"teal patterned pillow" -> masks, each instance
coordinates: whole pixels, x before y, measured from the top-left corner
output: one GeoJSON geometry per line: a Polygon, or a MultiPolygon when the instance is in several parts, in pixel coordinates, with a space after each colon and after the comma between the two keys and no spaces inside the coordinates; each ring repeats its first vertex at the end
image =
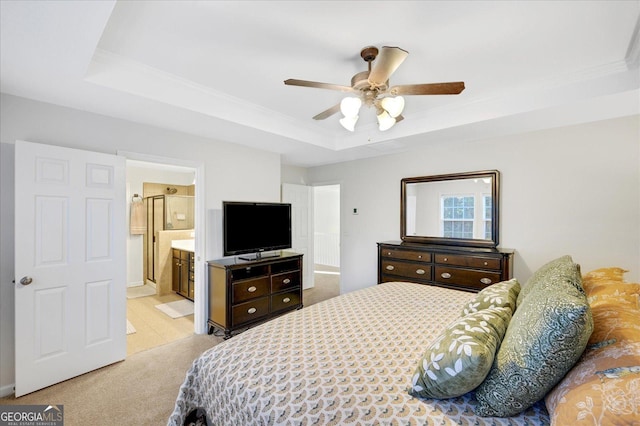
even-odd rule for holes
{"type": "Polygon", "coordinates": [[[522,287],[517,298],[517,306],[521,305],[528,294],[538,287],[543,287],[550,286],[555,287],[555,282],[559,279],[567,280],[576,288],[583,293],[581,274],[579,265],[573,262],[571,256],[565,255],[549,262],[538,269],[533,274],[522,287]]]}
{"type": "Polygon", "coordinates": [[[506,417],[516,415],[529,407],[542,398],[557,384],[579,359],[593,330],[593,320],[590,308],[585,295],[576,288],[570,280],[554,279],[556,287],[540,286],[531,290],[523,304],[519,306],[515,312],[493,363],[491,370],[484,381],[476,390],[477,405],[474,410],[477,415],[506,417]]]}
{"type": "Polygon", "coordinates": [[[485,309],[493,307],[507,307],[513,312],[516,308],[516,302],[520,289],[520,283],[514,278],[510,280],[497,283],[489,286],[480,291],[474,299],[463,307],[462,316],[485,309]]]}
{"type": "Polygon", "coordinates": [[[502,307],[498,308],[489,308],[458,319],[448,326],[443,332],[428,348],[419,362],[412,380],[412,386],[409,393],[414,396],[424,398],[450,398],[459,396],[468,392],[478,386],[486,376],[490,369],[497,349],[506,331],[512,313],[509,308],[502,307]]]}

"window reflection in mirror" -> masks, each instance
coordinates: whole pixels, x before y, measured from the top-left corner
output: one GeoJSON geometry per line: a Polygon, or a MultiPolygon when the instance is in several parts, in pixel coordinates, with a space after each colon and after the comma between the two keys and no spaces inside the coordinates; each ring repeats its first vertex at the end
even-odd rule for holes
{"type": "Polygon", "coordinates": [[[403,241],[428,242],[442,244],[483,246],[497,246],[497,217],[498,171],[485,171],[457,174],[406,178],[402,180],[401,233],[403,241]]]}

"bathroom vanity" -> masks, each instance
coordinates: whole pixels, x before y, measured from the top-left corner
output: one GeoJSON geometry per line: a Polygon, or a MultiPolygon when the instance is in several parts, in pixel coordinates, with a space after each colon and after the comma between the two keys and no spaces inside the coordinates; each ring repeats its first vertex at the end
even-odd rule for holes
{"type": "Polygon", "coordinates": [[[173,291],[191,300],[194,300],[194,249],[193,244],[194,240],[174,240],[172,243],[172,291],[173,291]]]}

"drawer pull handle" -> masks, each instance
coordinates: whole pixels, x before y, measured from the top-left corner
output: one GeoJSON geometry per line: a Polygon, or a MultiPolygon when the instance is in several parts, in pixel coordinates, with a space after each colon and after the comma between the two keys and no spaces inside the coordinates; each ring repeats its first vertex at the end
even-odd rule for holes
{"type": "Polygon", "coordinates": [[[418,255],[418,259],[422,259],[422,255],[418,255]]]}
{"type": "Polygon", "coordinates": [[[423,275],[427,272],[423,269],[417,269],[416,272],[419,275],[423,275]]]}
{"type": "Polygon", "coordinates": [[[393,254],[391,252],[387,252],[387,255],[390,256],[393,254]]]}
{"type": "Polygon", "coordinates": [[[489,278],[485,277],[485,278],[480,279],[480,282],[486,285],[488,285],[492,283],[492,280],[489,278]]]}
{"type": "Polygon", "coordinates": [[[442,273],[441,276],[442,278],[447,279],[451,278],[451,274],[446,272],[444,273],[442,273]]]}
{"type": "Polygon", "coordinates": [[[254,286],[249,287],[247,290],[247,291],[251,293],[256,291],[258,289],[254,286]]]}
{"type": "Polygon", "coordinates": [[[257,310],[256,308],[252,307],[253,308],[249,308],[247,311],[248,314],[254,314],[257,310]]]}
{"type": "Polygon", "coordinates": [[[448,260],[448,258],[446,257],[442,259],[444,260],[442,261],[447,262],[448,260]]]}
{"type": "Polygon", "coordinates": [[[292,300],[288,297],[285,297],[283,300],[284,303],[288,303],[292,300]]]}
{"type": "Polygon", "coordinates": [[[484,266],[488,266],[488,262],[485,261],[484,264],[484,266]]]}
{"type": "Polygon", "coordinates": [[[287,278],[283,280],[283,281],[284,284],[288,284],[292,281],[288,278],[287,278]]]}
{"type": "Polygon", "coordinates": [[[387,265],[385,269],[391,271],[392,271],[396,268],[392,265],[387,265]]]}

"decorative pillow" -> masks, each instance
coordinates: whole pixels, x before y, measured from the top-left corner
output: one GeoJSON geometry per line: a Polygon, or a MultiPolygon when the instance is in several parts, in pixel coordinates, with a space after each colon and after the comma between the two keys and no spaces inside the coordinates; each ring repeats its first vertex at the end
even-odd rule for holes
{"type": "Polygon", "coordinates": [[[592,307],[602,303],[608,304],[611,303],[630,303],[637,306],[640,294],[640,284],[616,283],[617,284],[598,286],[592,286],[587,293],[588,301],[592,307]]]}
{"type": "Polygon", "coordinates": [[[450,398],[459,396],[472,390],[480,384],[490,370],[496,351],[500,344],[511,318],[511,309],[503,307],[485,309],[460,318],[449,325],[443,332],[428,348],[419,362],[412,380],[412,386],[409,393],[414,396],[425,398],[450,398]]]}
{"type": "MultiPolygon", "coordinates": [[[[640,413],[640,344],[640,310],[626,299],[629,295],[599,299],[598,303],[592,306],[594,329],[587,348],[581,360],[547,396],[545,400],[553,425],[569,424],[579,426],[596,424],[606,426],[637,424],[640,413]]],[[[588,291],[592,284],[601,284],[607,281],[620,285],[624,271],[619,268],[604,268],[608,270],[597,270],[585,275],[585,281],[596,280],[584,288],[588,291]]]]}
{"type": "Polygon", "coordinates": [[[640,310],[634,305],[626,302],[618,303],[612,301],[608,303],[601,303],[591,307],[594,323],[594,330],[588,342],[588,346],[614,341],[640,341],[640,310]]]}
{"type": "Polygon", "coordinates": [[[620,283],[624,282],[624,274],[628,271],[618,267],[608,267],[594,270],[587,273],[583,276],[583,286],[585,291],[592,285],[599,285],[606,284],[611,282],[615,282],[620,283]]]}
{"type": "Polygon", "coordinates": [[[640,342],[620,342],[600,349],[588,351],[582,359],[546,397],[545,402],[553,425],[591,426],[593,425],[608,426],[631,425],[638,424],[638,390],[640,386],[640,342]]]}
{"type": "Polygon", "coordinates": [[[583,293],[582,282],[579,265],[573,262],[571,256],[566,255],[549,262],[536,270],[526,283],[522,287],[518,295],[517,302],[518,307],[521,305],[528,294],[538,287],[556,287],[555,282],[559,279],[566,280],[583,293]]]}
{"type": "Polygon", "coordinates": [[[462,316],[485,309],[496,307],[507,307],[513,312],[516,307],[516,302],[520,288],[519,282],[514,278],[510,280],[497,283],[489,286],[480,291],[474,299],[463,307],[462,316]]]}
{"type": "Polygon", "coordinates": [[[490,371],[483,383],[475,390],[478,404],[475,408],[475,413],[481,416],[497,416],[504,417],[516,415],[543,398],[548,391],[552,389],[573,366],[580,357],[593,330],[592,314],[584,294],[576,288],[571,279],[558,277],[551,277],[547,280],[556,286],[538,285],[529,292],[524,303],[518,306],[509,325],[502,343],[497,353],[490,371]]]}

